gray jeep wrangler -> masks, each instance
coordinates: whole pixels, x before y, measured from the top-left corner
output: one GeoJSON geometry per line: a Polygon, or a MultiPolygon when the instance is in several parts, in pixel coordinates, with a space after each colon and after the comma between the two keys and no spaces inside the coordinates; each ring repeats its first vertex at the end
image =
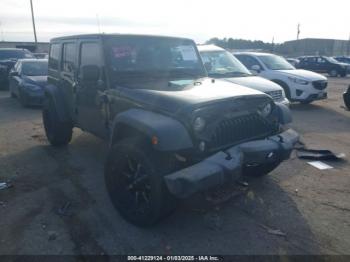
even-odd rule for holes
{"type": "Polygon", "coordinates": [[[73,128],[77,127],[109,141],[110,149],[105,165],[105,179],[107,188],[113,203],[123,217],[131,223],[141,226],[154,224],[173,210],[179,200],[201,191],[233,181],[241,176],[265,175],[290,156],[294,144],[298,139],[298,135],[292,130],[282,128],[291,121],[289,109],[283,105],[275,104],[271,97],[258,91],[223,81],[208,78],[195,44],[192,40],[183,38],[134,35],[84,35],[56,38],[51,41],[48,76],[43,113],[43,121],[48,141],[55,146],[62,146],[70,143],[73,128]]]}

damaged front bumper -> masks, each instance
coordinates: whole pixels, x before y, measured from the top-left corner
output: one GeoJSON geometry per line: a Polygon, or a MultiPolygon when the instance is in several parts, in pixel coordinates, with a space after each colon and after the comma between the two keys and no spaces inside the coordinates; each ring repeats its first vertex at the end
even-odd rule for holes
{"type": "Polygon", "coordinates": [[[262,140],[257,140],[244,143],[234,146],[224,151],[219,152],[194,165],[165,176],[165,182],[170,192],[178,198],[185,198],[194,193],[216,186],[221,185],[235,178],[239,178],[242,174],[242,170],[244,166],[257,165],[255,166],[271,163],[278,163],[288,159],[295,143],[299,140],[299,136],[293,129],[289,129],[281,133],[262,140]]]}

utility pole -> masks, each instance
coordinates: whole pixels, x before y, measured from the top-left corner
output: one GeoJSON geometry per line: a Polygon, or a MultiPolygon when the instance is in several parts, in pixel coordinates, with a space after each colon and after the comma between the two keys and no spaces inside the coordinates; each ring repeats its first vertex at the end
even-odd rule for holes
{"type": "Polygon", "coordinates": [[[100,23],[99,16],[100,15],[96,14],[96,17],[98,29],[98,33],[100,34],[101,32],[100,23]]]}
{"type": "Polygon", "coordinates": [[[298,23],[297,28],[297,40],[299,40],[300,32],[300,23],[298,23]]]}
{"type": "Polygon", "coordinates": [[[37,45],[37,38],[35,24],[34,13],[33,9],[33,5],[32,0],[30,0],[31,10],[32,19],[33,29],[35,42],[37,45]]]}
{"type": "Polygon", "coordinates": [[[0,20],[0,27],[1,37],[1,41],[4,41],[4,35],[2,26],[2,22],[0,20]]]}
{"type": "Polygon", "coordinates": [[[347,56],[349,56],[350,54],[350,34],[349,32],[349,36],[347,50],[347,56]]]}

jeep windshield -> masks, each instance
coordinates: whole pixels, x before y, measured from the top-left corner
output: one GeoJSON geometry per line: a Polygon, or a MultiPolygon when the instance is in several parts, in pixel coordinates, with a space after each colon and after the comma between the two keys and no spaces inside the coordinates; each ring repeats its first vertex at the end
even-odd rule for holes
{"type": "Polygon", "coordinates": [[[244,65],[236,59],[233,55],[226,51],[222,50],[223,51],[206,51],[200,52],[203,62],[205,66],[210,77],[219,78],[233,77],[252,76],[248,69],[246,69],[244,65]]]}
{"type": "Polygon", "coordinates": [[[196,50],[196,47],[193,41],[185,39],[158,37],[129,36],[127,37],[114,37],[106,39],[106,55],[108,63],[109,72],[111,80],[116,84],[139,83],[153,81],[164,81],[168,82],[176,80],[193,80],[207,76],[201,61],[196,50]]]}

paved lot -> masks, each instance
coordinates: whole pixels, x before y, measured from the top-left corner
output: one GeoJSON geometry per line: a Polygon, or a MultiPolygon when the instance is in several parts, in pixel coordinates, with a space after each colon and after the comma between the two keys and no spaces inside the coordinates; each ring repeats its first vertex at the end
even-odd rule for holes
{"type": "MultiPolygon", "coordinates": [[[[107,150],[107,144],[91,135],[75,129],[73,142],[66,148],[56,149],[49,146],[44,135],[40,109],[24,109],[3,90],[0,94],[0,181],[11,180],[14,187],[0,191],[0,254],[129,254],[133,253],[164,254],[350,254],[350,174],[348,162],[330,163],[335,169],[320,171],[295,157],[279,166],[270,176],[250,182],[249,189],[235,187],[232,191],[234,195],[228,202],[214,205],[199,194],[180,206],[173,216],[155,227],[147,229],[140,229],[126,223],[113,208],[105,189],[103,175],[103,164],[107,150]],[[58,209],[70,202],[65,215],[59,214],[58,209]]],[[[330,149],[350,156],[350,112],[342,108],[341,94],[350,83],[350,79],[332,78],[329,84],[329,100],[307,105],[296,104],[291,107],[294,119],[292,127],[301,133],[306,144],[311,148],[330,149]]]]}

